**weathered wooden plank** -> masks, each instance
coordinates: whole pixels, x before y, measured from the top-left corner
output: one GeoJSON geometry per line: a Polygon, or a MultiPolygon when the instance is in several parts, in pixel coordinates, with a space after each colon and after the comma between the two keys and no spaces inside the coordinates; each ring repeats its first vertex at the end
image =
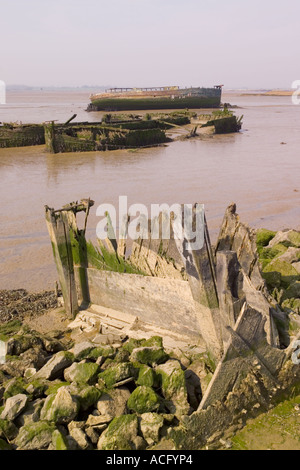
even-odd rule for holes
{"type": "Polygon", "coordinates": [[[177,234],[177,247],[185,266],[195,306],[199,328],[210,352],[217,358],[221,357],[223,348],[222,331],[217,290],[215,280],[215,275],[210,243],[209,237],[207,235],[204,207],[199,205],[195,205],[189,215],[182,205],[181,227],[175,219],[173,222],[173,227],[175,235],[177,234]],[[187,230],[188,217],[193,217],[190,228],[195,233],[198,240],[198,247],[194,249],[191,243],[191,230],[187,230]],[[180,238],[179,233],[180,232],[184,236],[180,238]]]}
{"type": "Polygon", "coordinates": [[[176,332],[191,338],[196,345],[201,339],[201,335],[198,325],[193,300],[188,282],[180,280],[168,279],[132,274],[122,274],[109,271],[104,271],[91,268],[87,270],[91,303],[124,312],[139,317],[142,321],[165,328],[167,330],[176,332]]]}
{"type": "Polygon", "coordinates": [[[55,261],[58,273],[59,281],[63,296],[66,313],[73,319],[78,312],[78,301],[75,278],[74,272],[72,248],[69,231],[69,223],[67,213],[63,211],[56,214],[47,206],[45,207],[46,215],[46,222],[50,237],[55,261]]]}

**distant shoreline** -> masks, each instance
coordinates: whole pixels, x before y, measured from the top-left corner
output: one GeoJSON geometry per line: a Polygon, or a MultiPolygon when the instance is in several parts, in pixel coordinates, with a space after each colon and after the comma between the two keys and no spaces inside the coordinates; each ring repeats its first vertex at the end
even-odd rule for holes
{"type": "Polygon", "coordinates": [[[287,90],[270,90],[272,91],[256,92],[252,92],[242,93],[241,96],[280,96],[278,97],[287,96],[292,96],[294,92],[295,91],[287,90]]]}

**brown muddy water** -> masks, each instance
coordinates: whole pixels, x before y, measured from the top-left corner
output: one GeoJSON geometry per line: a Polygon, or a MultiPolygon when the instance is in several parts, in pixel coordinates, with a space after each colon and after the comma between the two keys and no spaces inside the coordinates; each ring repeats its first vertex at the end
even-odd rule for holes
{"type": "MultiPolygon", "coordinates": [[[[32,292],[52,288],[57,277],[44,218],[44,205],[59,208],[66,203],[90,196],[95,202],[89,220],[88,238],[95,238],[96,223],[101,219],[96,217],[96,207],[102,203],[111,203],[118,207],[118,198],[122,195],[128,196],[128,204],[143,203],[149,207],[151,203],[192,203],[197,202],[205,204],[211,239],[215,241],[226,207],[232,202],[236,202],[241,219],[253,227],[264,227],[275,230],[292,227],[300,230],[300,107],[293,105],[290,97],[242,96],[240,92],[224,93],[223,101],[240,106],[235,111],[238,116],[244,114],[243,131],[238,134],[208,137],[171,143],[164,147],[148,149],[51,155],[46,153],[43,146],[26,148],[0,149],[0,199],[1,203],[0,246],[0,289],[26,288],[32,292]]],[[[8,93],[6,106],[0,106],[0,121],[41,122],[54,119],[63,122],[77,112],[77,120],[99,121],[102,113],[85,113],[90,93],[37,91],[8,93]]]]}

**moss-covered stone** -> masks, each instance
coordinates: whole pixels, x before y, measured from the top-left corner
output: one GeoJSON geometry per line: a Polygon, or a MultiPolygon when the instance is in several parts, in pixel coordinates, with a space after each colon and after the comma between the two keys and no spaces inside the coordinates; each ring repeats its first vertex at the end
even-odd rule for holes
{"type": "Polygon", "coordinates": [[[276,233],[276,232],[271,231],[263,228],[264,229],[261,229],[257,230],[256,237],[256,243],[258,247],[264,247],[268,245],[271,240],[275,237],[276,233]]]}
{"type": "Polygon", "coordinates": [[[2,439],[0,439],[0,452],[1,450],[6,451],[13,450],[12,446],[2,439]]]}
{"type": "Polygon", "coordinates": [[[0,325],[0,340],[3,341],[7,341],[11,336],[16,335],[21,328],[22,324],[20,320],[13,320],[0,325]]]}
{"type": "Polygon", "coordinates": [[[76,386],[71,386],[71,390],[74,395],[78,400],[80,405],[80,408],[85,411],[89,409],[89,408],[97,403],[100,398],[102,394],[102,393],[99,389],[94,386],[85,385],[81,384],[77,384],[76,386]]]}
{"type": "Polygon", "coordinates": [[[156,382],[155,378],[156,379],[154,370],[150,367],[146,365],[141,365],[140,369],[139,367],[139,372],[138,377],[136,381],[137,385],[144,386],[153,387],[156,382]]]}
{"type": "Polygon", "coordinates": [[[18,435],[15,441],[17,447],[23,450],[35,450],[46,449],[52,441],[52,435],[56,428],[54,423],[51,423],[47,421],[39,421],[39,422],[28,425],[23,426],[20,430],[18,435]]]}
{"type": "Polygon", "coordinates": [[[59,430],[55,429],[52,434],[52,444],[54,448],[54,450],[59,451],[65,450],[69,450],[68,442],[66,438],[59,430]]]}
{"type": "Polygon", "coordinates": [[[134,362],[136,361],[142,364],[146,364],[147,365],[152,366],[163,363],[167,361],[169,357],[162,347],[152,346],[154,347],[141,347],[133,350],[131,357],[131,361],[134,362]]]}
{"type": "Polygon", "coordinates": [[[5,387],[4,398],[6,400],[9,398],[19,394],[26,394],[26,388],[27,384],[26,383],[21,376],[17,378],[14,378],[9,381],[6,385],[5,387]]]}
{"type": "Polygon", "coordinates": [[[134,442],[137,437],[138,431],[138,419],[136,415],[122,415],[122,416],[114,418],[107,428],[101,436],[98,443],[98,450],[135,450],[136,446],[134,442]]]}
{"type": "Polygon", "coordinates": [[[159,442],[160,438],[160,431],[164,424],[164,417],[156,413],[145,413],[141,415],[140,425],[141,431],[144,437],[148,444],[148,445],[152,445],[159,442]]]}
{"type": "Polygon", "coordinates": [[[157,366],[156,372],[161,381],[161,389],[164,396],[167,401],[166,404],[172,414],[173,413],[178,417],[189,414],[190,408],[187,397],[187,391],[184,371],[182,370],[179,362],[175,360],[170,360],[165,364],[157,366]]]}
{"type": "Polygon", "coordinates": [[[51,422],[59,424],[67,424],[74,420],[79,412],[80,406],[78,399],[70,393],[66,387],[64,387],[59,389],[56,395],[52,395],[48,396],[41,411],[41,420],[45,420],[51,422]]]}
{"type": "Polygon", "coordinates": [[[105,382],[107,388],[111,388],[117,383],[122,381],[128,378],[136,376],[137,372],[132,363],[127,362],[125,363],[112,363],[109,368],[102,372],[98,376],[99,380],[105,382]]]}
{"type": "Polygon", "coordinates": [[[62,387],[70,386],[71,382],[67,382],[63,381],[61,382],[54,383],[52,384],[48,384],[48,387],[46,391],[45,390],[45,395],[47,396],[51,395],[56,394],[58,390],[62,387]]]}
{"type": "Polygon", "coordinates": [[[151,387],[143,386],[137,387],[128,400],[127,404],[127,408],[139,414],[147,413],[150,412],[157,411],[160,405],[160,400],[158,396],[151,387]]]}
{"type": "Polygon", "coordinates": [[[84,383],[92,385],[96,383],[99,370],[99,365],[95,363],[88,363],[82,362],[80,363],[73,363],[69,368],[65,369],[64,373],[64,377],[66,381],[80,383],[84,383]]]}
{"type": "Polygon", "coordinates": [[[8,440],[9,441],[14,440],[16,437],[18,433],[18,429],[13,422],[7,420],[1,419],[0,420],[0,438],[3,438],[8,440]]]}
{"type": "Polygon", "coordinates": [[[265,247],[260,250],[259,253],[261,259],[273,259],[281,255],[287,251],[288,249],[285,245],[281,244],[278,244],[274,246],[269,248],[270,247],[265,247]]]}
{"type": "Polygon", "coordinates": [[[26,392],[31,395],[32,398],[39,398],[43,396],[48,388],[48,384],[47,382],[40,379],[36,379],[38,380],[31,380],[25,387],[26,392]]]}
{"type": "Polygon", "coordinates": [[[300,279],[300,276],[297,270],[289,263],[280,260],[275,258],[273,261],[266,266],[262,274],[266,280],[268,285],[272,287],[278,287],[278,274],[274,275],[273,273],[280,273],[280,283],[284,288],[288,288],[291,283],[295,281],[300,279]]]}
{"type": "Polygon", "coordinates": [[[132,338],[131,338],[125,342],[123,346],[123,349],[127,351],[131,354],[133,351],[133,350],[142,346],[142,342],[145,340],[140,340],[132,338]]]}

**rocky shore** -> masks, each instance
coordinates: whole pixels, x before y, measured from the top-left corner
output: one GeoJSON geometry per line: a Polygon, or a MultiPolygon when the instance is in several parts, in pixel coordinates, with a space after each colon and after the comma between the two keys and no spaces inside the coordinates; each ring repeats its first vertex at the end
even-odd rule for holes
{"type": "Polygon", "coordinates": [[[0,339],[7,344],[6,362],[0,366],[0,448],[30,450],[50,449],[57,450],[137,450],[153,448],[162,440],[166,440],[169,431],[179,425],[182,416],[190,414],[197,409],[201,396],[199,374],[205,377],[211,375],[208,356],[187,357],[182,353],[181,358],[168,354],[164,348],[162,337],[153,337],[147,340],[125,339],[121,342],[108,344],[107,337],[105,342],[91,341],[74,342],[70,337],[70,330],[45,335],[31,329],[16,319],[3,324],[0,328],[0,339]]]}

